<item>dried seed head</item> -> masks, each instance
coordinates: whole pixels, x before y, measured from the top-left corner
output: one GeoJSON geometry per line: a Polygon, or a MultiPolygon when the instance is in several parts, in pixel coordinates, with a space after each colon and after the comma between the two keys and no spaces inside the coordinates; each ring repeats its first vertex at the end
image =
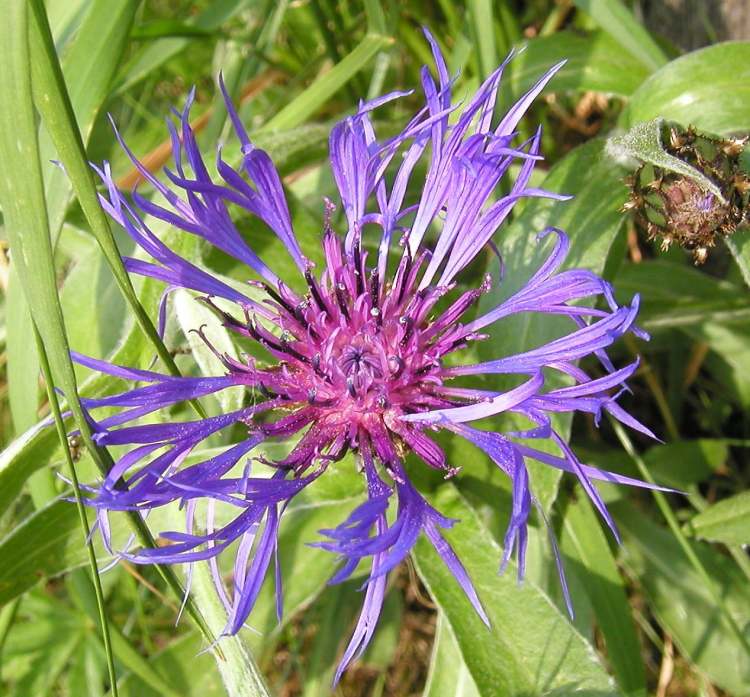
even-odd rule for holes
{"type": "Polygon", "coordinates": [[[669,126],[662,137],[665,152],[680,159],[716,184],[725,201],[705,190],[697,179],[650,164],[642,165],[633,175],[625,178],[630,190],[629,200],[623,207],[623,211],[633,211],[637,222],[650,239],[661,239],[661,250],[667,250],[673,242],[692,252],[696,264],[704,264],[710,248],[714,247],[718,239],[733,234],[738,226],[749,221],[750,176],[742,161],[748,138],[721,139],[699,133],[692,127],[669,126]]]}

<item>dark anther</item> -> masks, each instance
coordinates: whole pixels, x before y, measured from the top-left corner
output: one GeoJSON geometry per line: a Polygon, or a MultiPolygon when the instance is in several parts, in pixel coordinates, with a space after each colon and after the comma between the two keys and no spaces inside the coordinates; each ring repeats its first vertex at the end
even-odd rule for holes
{"type": "Polygon", "coordinates": [[[349,376],[346,381],[347,389],[347,390],[349,394],[352,398],[356,397],[356,392],[353,379],[349,376]]]}
{"type": "Polygon", "coordinates": [[[299,352],[291,346],[290,347],[288,336],[281,336],[281,350],[300,361],[307,364],[310,364],[310,359],[299,352]]]}
{"type": "Polygon", "coordinates": [[[406,283],[413,264],[413,259],[410,252],[409,247],[407,246],[404,253],[406,257],[405,267],[401,283],[400,282],[399,292],[397,300],[398,303],[401,303],[404,293],[406,289],[406,283]]]}
{"type": "Polygon", "coordinates": [[[285,300],[282,297],[277,291],[272,288],[269,284],[263,283],[262,285],[268,295],[275,301],[280,305],[290,314],[294,316],[295,312],[293,307],[285,300]]]}
{"type": "Polygon", "coordinates": [[[313,298],[321,310],[327,311],[327,307],[320,293],[320,290],[315,279],[309,269],[307,269],[304,275],[311,292],[313,298]]]}
{"type": "Polygon", "coordinates": [[[262,395],[268,398],[273,398],[277,396],[276,394],[271,391],[261,382],[260,382],[258,386],[258,388],[262,395]]]}
{"type": "Polygon", "coordinates": [[[370,274],[370,292],[371,304],[373,308],[379,308],[380,281],[377,268],[374,268],[370,274]]]}
{"type": "Polygon", "coordinates": [[[297,321],[304,326],[307,326],[307,321],[304,315],[304,311],[306,310],[309,305],[309,303],[303,301],[296,306],[293,311],[293,314],[297,321]]]}
{"type": "Polygon", "coordinates": [[[409,316],[404,315],[399,318],[399,323],[405,326],[404,334],[400,341],[400,345],[403,347],[407,342],[413,332],[414,324],[412,320],[409,316]]]}
{"type": "Polygon", "coordinates": [[[337,300],[338,305],[342,313],[347,320],[350,320],[349,309],[348,311],[346,296],[345,297],[346,286],[342,283],[337,283],[335,287],[335,292],[337,300]]]}
{"type": "Polygon", "coordinates": [[[356,282],[357,294],[359,295],[364,292],[364,285],[362,275],[361,253],[359,240],[357,240],[354,246],[353,252],[354,258],[354,270],[356,282]]]}
{"type": "Polygon", "coordinates": [[[321,366],[321,362],[322,358],[320,352],[313,355],[311,360],[311,364],[314,371],[317,375],[323,379],[328,383],[332,382],[331,381],[330,377],[322,370],[321,366]]]}

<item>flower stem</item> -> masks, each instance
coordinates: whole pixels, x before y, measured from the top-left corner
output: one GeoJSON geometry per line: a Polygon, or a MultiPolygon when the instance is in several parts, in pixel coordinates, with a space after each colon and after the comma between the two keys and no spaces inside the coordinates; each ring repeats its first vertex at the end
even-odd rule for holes
{"type": "Polygon", "coordinates": [[[70,479],[73,487],[77,508],[86,545],[98,610],[111,688],[110,692],[113,697],[118,697],[117,680],[108,622],[105,609],[103,592],[99,575],[98,566],[90,533],[90,529],[83,502],[74,463],[69,447],[66,433],[56,393],[54,389],[50,367],[43,343],[35,325],[34,332],[40,360],[41,367],[47,388],[48,398],[53,414],[58,434],[68,467],[70,479]]]}

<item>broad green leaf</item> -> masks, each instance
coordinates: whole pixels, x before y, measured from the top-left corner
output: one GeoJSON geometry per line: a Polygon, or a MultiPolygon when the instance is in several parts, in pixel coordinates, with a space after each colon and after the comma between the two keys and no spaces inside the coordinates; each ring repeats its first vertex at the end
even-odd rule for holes
{"type": "Polygon", "coordinates": [[[652,259],[637,263],[626,263],[619,269],[615,285],[615,293],[619,301],[624,302],[635,293],[640,293],[642,300],[639,313],[639,323],[649,330],[700,325],[710,322],[735,323],[747,322],[750,317],[750,301],[741,286],[723,279],[718,279],[701,272],[691,265],[676,263],[667,259],[652,259]]]}
{"type": "Polygon", "coordinates": [[[646,465],[657,481],[671,487],[682,489],[705,480],[726,463],[728,452],[728,442],[717,439],[700,439],[698,440],[682,440],[671,443],[651,447],[643,456],[646,465]]]}
{"type": "Polygon", "coordinates": [[[639,641],[635,631],[630,608],[621,577],[606,537],[588,499],[580,496],[577,500],[571,501],[565,512],[560,547],[566,558],[566,566],[573,566],[577,578],[581,582],[594,610],[596,622],[607,644],[607,655],[619,685],[625,694],[632,695],[645,695],[646,679],[639,641]]]}
{"type": "Polygon", "coordinates": [[[509,77],[500,82],[502,104],[510,104],[524,93],[547,70],[559,60],[566,59],[566,63],[547,86],[544,92],[571,91],[595,91],[625,97],[630,96],[648,76],[649,72],[645,66],[628,54],[624,54],[608,34],[598,31],[584,37],[565,30],[552,35],[530,39],[522,43],[524,50],[512,60],[508,67],[509,77]]]}
{"type": "Polygon", "coordinates": [[[87,0],[46,0],[45,5],[56,47],[60,51],[64,49],[70,37],[74,35],[86,13],[88,4],[87,0]]]}
{"type": "MultiPolygon", "coordinates": [[[[610,507],[624,536],[624,562],[637,577],[649,601],[649,607],[684,655],[694,662],[715,683],[737,697],[746,697],[750,692],[750,658],[716,607],[714,595],[688,561],[678,542],[669,532],[650,521],[648,517],[625,502],[617,502],[610,507]]],[[[709,572],[715,593],[722,597],[728,610],[745,633],[750,625],[750,588],[745,577],[732,560],[703,543],[695,542],[692,546],[709,572]]]]}
{"type": "Polygon", "coordinates": [[[497,573],[501,550],[475,513],[458,494],[455,488],[446,483],[430,501],[444,515],[459,521],[445,536],[466,568],[491,622],[491,628],[487,628],[478,617],[450,572],[426,539],[418,541],[414,554],[418,572],[453,631],[464,661],[482,697],[530,694],[567,695],[578,691],[604,697],[619,694],[591,647],[550,599],[535,585],[527,580],[521,586],[516,581],[514,564],[502,576],[497,573]]]}
{"type": "Polygon", "coordinates": [[[424,697],[480,697],[480,693],[465,663],[453,630],[443,614],[439,612],[432,654],[430,662],[430,670],[424,692],[424,697]]]}
{"type": "Polygon", "coordinates": [[[722,500],[714,504],[691,519],[685,529],[697,537],[711,541],[722,542],[729,545],[745,545],[750,544],[750,491],[746,491],[722,500]]]}
{"type": "MultiPolygon", "coordinates": [[[[564,266],[586,268],[598,273],[603,271],[608,252],[624,221],[619,209],[626,199],[626,189],[619,183],[623,173],[604,156],[602,140],[593,140],[571,152],[552,168],[542,184],[543,188],[560,193],[575,193],[575,199],[566,203],[539,199],[530,200],[516,220],[498,234],[496,241],[504,261],[505,270],[502,280],[480,300],[480,313],[488,311],[521,287],[550,253],[552,239],[538,241],[537,235],[549,226],[561,227],[570,237],[570,251],[564,266]]],[[[506,318],[488,328],[491,338],[479,344],[480,356],[485,360],[527,351],[560,336],[562,332],[572,330],[569,321],[546,314],[523,313],[506,318]]],[[[531,462],[529,468],[536,496],[548,507],[555,495],[560,472],[531,462]]],[[[553,420],[558,430],[564,437],[570,428],[570,418],[565,415],[553,420]]],[[[496,280],[494,259],[490,267],[496,280]]]]}
{"type": "Polygon", "coordinates": [[[392,43],[392,38],[376,35],[367,35],[352,52],[330,70],[319,77],[304,91],[266,123],[261,130],[263,132],[290,129],[302,123],[315,113],[323,104],[355,75],[368,64],[373,57],[392,43]]]}
{"type": "Polygon", "coordinates": [[[0,605],[7,603],[36,584],[40,578],[53,577],[67,570],[85,564],[88,559],[75,505],[66,501],[54,501],[47,506],[37,511],[16,527],[10,534],[0,541],[0,548],[4,562],[0,570],[0,605]]]}
{"type": "Polygon", "coordinates": [[[693,125],[700,129],[719,134],[750,130],[750,42],[728,42],[715,45],[690,53],[671,62],[650,77],[632,96],[628,106],[621,118],[621,125],[627,128],[639,122],[661,117],[685,125],[693,125]]]}
{"type": "Polygon", "coordinates": [[[58,251],[71,238],[76,237],[74,251],[67,265],[69,269],[60,292],[60,298],[71,348],[90,356],[105,356],[110,354],[116,346],[122,333],[122,328],[127,325],[127,308],[99,247],[90,235],[67,226],[61,236],[58,251]]]}
{"type": "Polygon", "coordinates": [[[575,4],[582,10],[589,14],[603,30],[607,31],[618,43],[622,48],[652,71],[664,66],[667,62],[668,58],[646,29],[635,18],[629,9],[623,4],[622,0],[574,0],[575,4]]]}

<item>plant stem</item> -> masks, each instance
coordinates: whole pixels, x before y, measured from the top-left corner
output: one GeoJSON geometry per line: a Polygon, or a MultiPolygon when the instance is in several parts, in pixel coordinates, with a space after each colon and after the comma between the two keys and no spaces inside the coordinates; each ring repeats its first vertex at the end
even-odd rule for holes
{"type": "Polygon", "coordinates": [[[77,508],[86,545],[98,610],[111,688],[111,693],[113,697],[118,695],[116,674],[110,634],[105,608],[103,592],[99,575],[98,566],[91,538],[91,532],[86,513],[72,456],[70,451],[64,424],[57,396],[55,391],[50,367],[44,346],[35,324],[34,332],[42,370],[48,394],[48,398],[53,414],[58,434],[69,471],[69,475],[74,492],[77,508]]]}

